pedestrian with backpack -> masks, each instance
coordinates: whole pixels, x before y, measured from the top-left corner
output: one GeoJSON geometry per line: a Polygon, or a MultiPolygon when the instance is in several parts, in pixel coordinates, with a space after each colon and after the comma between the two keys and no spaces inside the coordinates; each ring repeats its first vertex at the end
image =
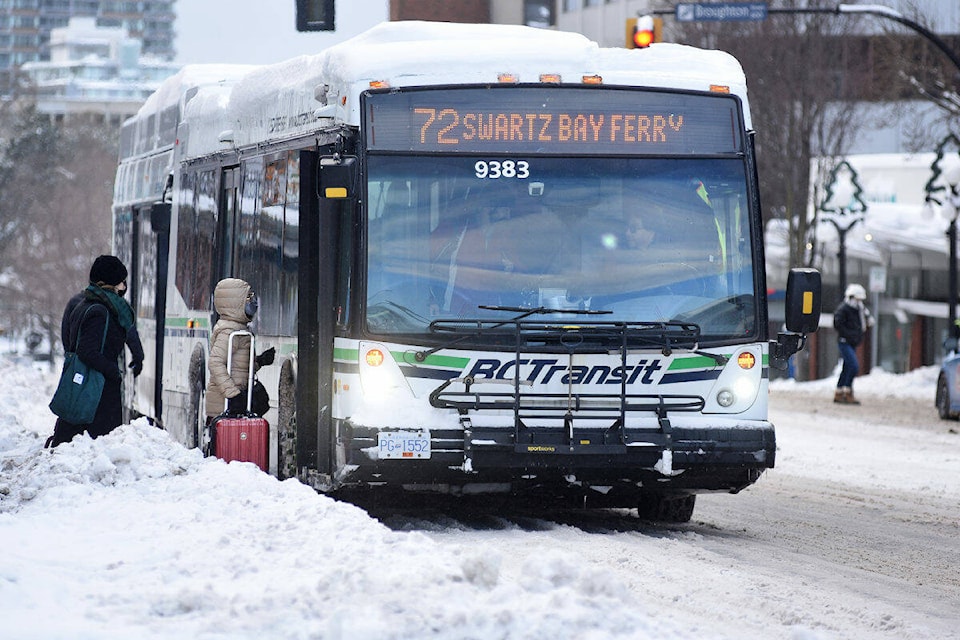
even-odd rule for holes
{"type": "MultiPolygon", "coordinates": [[[[120,359],[131,332],[135,335],[135,317],[132,309],[123,297],[127,289],[127,269],[120,259],[112,255],[101,255],[95,259],[89,274],[89,284],[79,297],[75,296],[65,310],[63,343],[85,366],[103,375],[103,388],[93,417],[88,423],[74,423],[58,416],[53,435],[47,441],[46,446],[55,447],[85,432],[94,438],[107,434],[122,423],[121,389],[122,375],[120,359]]],[[[138,354],[134,353],[135,373],[142,365],[142,347],[138,354]]]]}

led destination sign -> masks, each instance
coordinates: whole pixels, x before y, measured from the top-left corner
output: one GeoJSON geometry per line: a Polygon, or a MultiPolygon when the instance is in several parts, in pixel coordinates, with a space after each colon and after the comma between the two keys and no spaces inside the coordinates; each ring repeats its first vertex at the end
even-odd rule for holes
{"type": "Polygon", "coordinates": [[[566,88],[513,87],[492,89],[448,89],[370,94],[365,97],[367,148],[376,151],[432,152],[576,153],[628,155],[661,154],[727,154],[742,151],[739,101],[729,96],[698,95],[643,91],[566,88]]]}

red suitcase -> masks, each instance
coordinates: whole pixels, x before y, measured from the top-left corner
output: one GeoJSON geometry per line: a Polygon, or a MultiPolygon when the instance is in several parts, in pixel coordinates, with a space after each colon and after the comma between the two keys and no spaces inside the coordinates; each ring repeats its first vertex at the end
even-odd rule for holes
{"type": "Polygon", "coordinates": [[[238,331],[231,333],[228,342],[228,352],[227,371],[231,370],[232,346],[234,337],[238,335],[249,335],[251,352],[247,393],[247,402],[248,414],[239,416],[227,414],[227,401],[225,400],[224,413],[214,419],[213,428],[216,456],[228,462],[233,460],[254,463],[267,473],[269,469],[269,424],[267,420],[250,412],[252,397],[255,347],[254,336],[249,331],[238,331]]]}

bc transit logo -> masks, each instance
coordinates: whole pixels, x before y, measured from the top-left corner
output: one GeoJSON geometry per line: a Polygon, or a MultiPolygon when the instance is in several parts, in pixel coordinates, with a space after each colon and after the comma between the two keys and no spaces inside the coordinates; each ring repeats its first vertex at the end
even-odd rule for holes
{"type": "Polygon", "coordinates": [[[533,384],[548,384],[552,382],[564,384],[592,384],[607,385],[634,384],[654,384],[658,382],[663,365],[660,359],[640,359],[636,364],[622,366],[594,365],[590,366],[576,365],[571,368],[557,359],[512,359],[504,361],[497,359],[478,359],[468,373],[468,377],[502,380],[511,380],[516,377],[533,384]]]}

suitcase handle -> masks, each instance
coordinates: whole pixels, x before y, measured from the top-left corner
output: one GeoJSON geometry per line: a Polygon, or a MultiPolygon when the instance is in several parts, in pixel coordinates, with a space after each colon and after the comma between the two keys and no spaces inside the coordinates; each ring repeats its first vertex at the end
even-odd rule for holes
{"type": "MultiPolygon", "coordinates": [[[[248,370],[247,401],[247,413],[252,412],[252,400],[255,360],[254,356],[255,352],[255,337],[252,332],[244,330],[230,332],[228,339],[228,347],[226,368],[229,376],[231,374],[233,347],[232,349],[234,337],[245,335],[250,337],[250,354],[248,370]]],[[[229,398],[224,398],[224,412],[228,411],[229,402],[229,398]]]]}

